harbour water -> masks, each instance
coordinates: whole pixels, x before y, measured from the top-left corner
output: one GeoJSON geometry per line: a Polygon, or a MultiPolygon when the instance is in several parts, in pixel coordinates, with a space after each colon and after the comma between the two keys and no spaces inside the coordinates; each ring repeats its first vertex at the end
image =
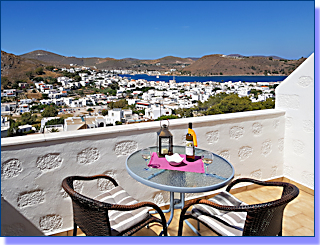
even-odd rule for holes
{"type": "MultiPolygon", "coordinates": [[[[240,81],[247,82],[279,82],[284,80],[287,76],[174,76],[174,78],[178,83],[181,82],[206,82],[210,81],[219,82],[225,82],[229,81],[236,82],[240,81]]],[[[137,80],[140,79],[144,79],[148,81],[162,81],[169,82],[169,80],[173,80],[173,76],[154,76],[149,75],[145,74],[137,74],[133,75],[127,74],[125,75],[119,75],[119,76],[137,80]]]]}

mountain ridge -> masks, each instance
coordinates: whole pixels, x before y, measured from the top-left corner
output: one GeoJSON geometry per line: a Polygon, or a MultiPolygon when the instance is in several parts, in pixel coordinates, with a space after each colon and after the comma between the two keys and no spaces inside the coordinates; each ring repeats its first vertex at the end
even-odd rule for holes
{"type": "Polygon", "coordinates": [[[291,60],[283,59],[277,56],[263,56],[259,55],[253,56],[244,56],[240,54],[231,54],[227,55],[221,54],[211,54],[198,58],[184,58],[172,56],[167,56],[156,59],[143,59],[129,58],[117,59],[108,57],[102,58],[98,57],[80,58],[72,56],[64,56],[52,52],[41,50],[36,50],[20,55],[16,55],[1,51],[1,76],[14,81],[18,79],[28,80],[25,72],[34,71],[37,67],[56,66],[57,68],[66,67],[70,67],[71,64],[81,66],[91,67],[97,69],[116,70],[120,69],[125,70],[129,70],[142,71],[146,70],[151,71],[158,71],[163,74],[171,70],[176,75],[192,75],[197,76],[220,75],[288,75],[302,63],[307,58],[301,58],[298,60],[291,60]]]}

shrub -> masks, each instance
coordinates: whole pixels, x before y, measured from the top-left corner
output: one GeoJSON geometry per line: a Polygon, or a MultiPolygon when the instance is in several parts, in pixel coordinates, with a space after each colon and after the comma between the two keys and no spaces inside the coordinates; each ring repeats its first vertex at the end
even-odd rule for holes
{"type": "Polygon", "coordinates": [[[64,119],[62,118],[58,118],[60,119],[54,119],[47,121],[45,125],[48,126],[46,125],[51,125],[64,124],[64,119]]]}
{"type": "Polygon", "coordinates": [[[47,106],[41,114],[43,117],[54,117],[58,115],[58,111],[55,107],[51,106],[48,106],[48,108],[47,106]]]}

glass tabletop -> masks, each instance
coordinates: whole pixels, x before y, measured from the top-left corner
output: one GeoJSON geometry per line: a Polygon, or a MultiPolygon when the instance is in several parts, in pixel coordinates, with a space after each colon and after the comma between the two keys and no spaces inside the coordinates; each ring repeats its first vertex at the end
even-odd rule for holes
{"type": "MultiPolygon", "coordinates": [[[[214,155],[213,162],[208,167],[208,175],[199,173],[178,171],[179,170],[168,170],[153,168],[149,168],[149,170],[145,170],[146,162],[142,157],[141,150],[138,150],[129,156],[126,161],[126,168],[131,177],[142,183],[151,187],[167,191],[176,192],[192,193],[210,191],[220,188],[228,184],[232,179],[234,175],[234,168],[227,160],[216,154],[212,153],[214,155]]],[[[185,146],[173,146],[173,153],[185,154],[185,146]]],[[[196,156],[200,156],[204,150],[196,148],[195,152],[196,156]]],[[[150,147],[151,152],[157,152],[157,147],[150,147]]]]}

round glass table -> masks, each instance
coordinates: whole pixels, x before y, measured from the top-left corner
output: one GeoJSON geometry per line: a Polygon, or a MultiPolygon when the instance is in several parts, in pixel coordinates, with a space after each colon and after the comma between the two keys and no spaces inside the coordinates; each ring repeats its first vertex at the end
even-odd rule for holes
{"type": "MultiPolygon", "coordinates": [[[[173,217],[174,209],[178,208],[182,209],[184,205],[184,193],[197,193],[215,190],[225,186],[234,178],[234,168],[227,160],[213,152],[213,162],[209,164],[207,174],[180,171],[176,170],[170,170],[155,168],[146,169],[147,162],[142,158],[141,150],[137,150],[126,158],[126,168],[130,176],[140,182],[148,186],[158,189],[170,192],[170,208],[163,212],[171,212],[171,215],[167,225],[169,225],[173,217]],[[174,199],[174,192],[180,193],[180,200],[174,199]]],[[[173,146],[173,153],[185,154],[185,146],[173,146]]],[[[196,156],[201,156],[205,150],[196,148],[195,153],[196,156]]],[[[157,151],[157,147],[149,147],[152,153],[157,151]]]]}

